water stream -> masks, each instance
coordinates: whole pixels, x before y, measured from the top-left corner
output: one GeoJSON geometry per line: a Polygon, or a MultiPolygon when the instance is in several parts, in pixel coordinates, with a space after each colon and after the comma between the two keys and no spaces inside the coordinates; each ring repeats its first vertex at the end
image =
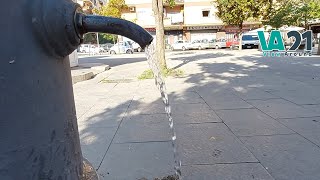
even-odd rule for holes
{"type": "Polygon", "coordinates": [[[150,45],[145,48],[146,55],[148,63],[150,67],[153,72],[155,80],[155,83],[160,92],[163,101],[165,106],[165,111],[167,115],[169,122],[170,132],[172,136],[171,139],[174,156],[175,167],[174,167],[176,175],[177,175],[180,180],[181,178],[181,162],[178,157],[176,141],[176,137],[177,138],[174,126],[174,123],[171,112],[171,107],[169,101],[168,95],[166,91],[166,86],[165,81],[161,73],[160,62],[157,60],[156,55],[156,48],[153,40],[153,42],[150,45]]]}

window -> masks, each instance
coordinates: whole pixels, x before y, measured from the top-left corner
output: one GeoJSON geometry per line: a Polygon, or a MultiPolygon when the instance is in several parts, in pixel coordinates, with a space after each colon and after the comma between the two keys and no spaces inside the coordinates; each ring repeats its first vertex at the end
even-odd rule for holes
{"type": "Polygon", "coordinates": [[[206,39],[204,39],[200,42],[204,43],[208,43],[208,40],[206,39]]]}
{"type": "Polygon", "coordinates": [[[202,12],[202,16],[205,17],[209,17],[209,12],[211,11],[207,10],[203,10],[202,12]]]}

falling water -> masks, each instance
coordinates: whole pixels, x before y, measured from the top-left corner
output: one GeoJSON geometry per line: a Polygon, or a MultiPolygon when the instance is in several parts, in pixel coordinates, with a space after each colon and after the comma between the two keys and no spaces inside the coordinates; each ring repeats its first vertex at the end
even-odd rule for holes
{"type": "Polygon", "coordinates": [[[181,169],[180,171],[181,166],[181,162],[178,158],[176,142],[176,134],[174,126],[174,124],[171,112],[171,107],[169,101],[168,95],[166,91],[166,85],[163,77],[161,73],[160,64],[156,57],[155,52],[156,51],[154,41],[148,46],[147,46],[145,50],[148,63],[150,67],[153,72],[155,80],[155,83],[160,92],[163,101],[165,105],[165,111],[169,120],[169,124],[170,130],[172,137],[172,145],[174,153],[175,169],[176,174],[181,180],[181,169]]]}

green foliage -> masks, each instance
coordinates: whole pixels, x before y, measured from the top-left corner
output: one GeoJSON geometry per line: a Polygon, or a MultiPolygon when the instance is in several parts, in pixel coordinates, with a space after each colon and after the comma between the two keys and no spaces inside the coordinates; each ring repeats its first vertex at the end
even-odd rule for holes
{"type": "Polygon", "coordinates": [[[279,28],[284,25],[291,25],[296,21],[295,17],[290,15],[293,10],[294,12],[294,5],[293,7],[292,3],[288,3],[285,5],[280,7],[280,8],[272,10],[270,15],[270,19],[264,22],[264,24],[269,25],[270,25],[273,27],[278,29],[279,28]]]}
{"type": "Polygon", "coordinates": [[[93,10],[94,13],[100,15],[105,16],[109,16],[119,18],[121,18],[122,12],[124,10],[129,7],[125,4],[125,0],[110,0],[106,6],[102,6],[98,8],[94,9],[93,10]]]}
{"type": "Polygon", "coordinates": [[[99,33],[99,42],[100,44],[111,43],[113,44],[116,43],[117,37],[117,35],[103,33],[99,33]]]}
{"type": "MultiPolygon", "coordinates": [[[[175,77],[182,77],[184,73],[183,71],[178,69],[174,69],[162,68],[161,72],[164,77],[172,76],[175,77]]],[[[151,69],[147,69],[149,70],[146,70],[140,75],[138,77],[139,80],[149,79],[153,79],[154,77],[154,75],[151,69]]]]}
{"type": "Polygon", "coordinates": [[[95,33],[88,33],[84,35],[83,43],[86,44],[92,44],[96,43],[96,37],[95,33]]]}
{"type": "Polygon", "coordinates": [[[153,79],[154,77],[154,75],[151,69],[147,69],[149,70],[146,70],[140,75],[138,77],[139,80],[149,79],[153,79]]]}
{"type": "Polygon", "coordinates": [[[174,7],[175,5],[175,0],[164,0],[164,2],[168,4],[170,7],[174,7]]]}
{"type": "Polygon", "coordinates": [[[270,8],[270,0],[214,0],[217,10],[216,15],[226,24],[231,25],[235,25],[242,29],[243,22],[249,19],[250,18],[259,18],[264,16],[268,16],[264,13],[270,8]]]}
{"type": "MultiPolygon", "coordinates": [[[[102,6],[98,8],[93,9],[93,12],[98,15],[104,16],[108,16],[112,17],[121,18],[121,17],[123,10],[127,9],[129,7],[125,4],[125,0],[109,0],[108,4],[104,6],[102,6]]],[[[100,33],[99,34],[99,42],[100,44],[111,43],[115,43],[116,39],[117,41],[117,36],[112,34],[100,33]]]]}
{"type": "MultiPolygon", "coordinates": [[[[111,43],[115,43],[117,39],[117,36],[115,35],[103,33],[99,33],[99,44],[111,43]]],[[[96,33],[88,33],[84,35],[83,43],[86,44],[97,44],[96,33]]]]}
{"type": "Polygon", "coordinates": [[[269,20],[265,21],[264,24],[267,24],[272,26],[278,28],[284,25],[288,25],[288,26],[292,25],[297,26],[303,26],[307,27],[309,21],[313,19],[320,18],[320,0],[305,0],[301,1],[295,0],[289,0],[287,1],[279,0],[276,7],[275,6],[271,12],[271,14],[269,20]]]}

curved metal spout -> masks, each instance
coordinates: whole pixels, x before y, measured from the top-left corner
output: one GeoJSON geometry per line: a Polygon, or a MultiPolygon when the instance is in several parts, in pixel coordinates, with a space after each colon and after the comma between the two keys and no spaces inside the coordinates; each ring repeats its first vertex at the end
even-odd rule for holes
{"type": "Polygon", "coordinates": [[[140,48],[144,48],[152,42],[153,38],[148,32],[141,27],[129,21],[117,18],[101,16],[88,15],[84,15],[78,12],[77,17],[77,27],[79,31],[80,34],[82,35],[89,32],[100,32],[121,35],[131,39],[136,42],[142,47],[140,48]]]}

